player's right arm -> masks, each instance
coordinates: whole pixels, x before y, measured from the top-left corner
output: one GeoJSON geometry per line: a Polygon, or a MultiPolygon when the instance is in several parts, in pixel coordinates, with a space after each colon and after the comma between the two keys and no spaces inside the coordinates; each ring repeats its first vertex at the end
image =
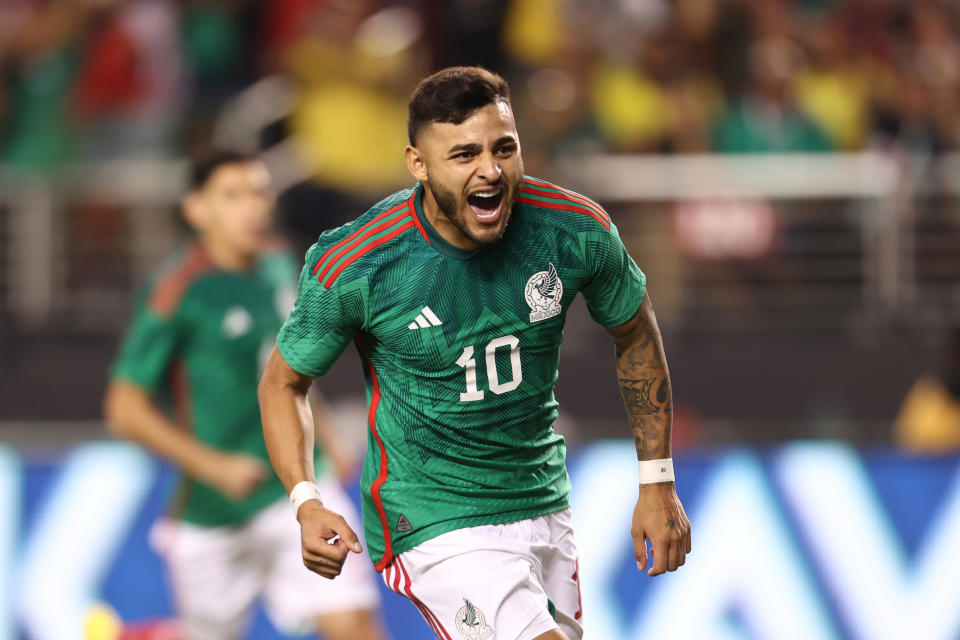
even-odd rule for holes
{"type": "MultiPolygon", "coordinates": [[[[313,482],[315,478],[313,464],[315,427],[308,394],[313,379],[324,374],[360,329],[363,319],[355,317],[357,304],[341,304],[339,287],[325,288],[314,274],[314,267],[328,247],[318,244],[308,251],[299,284],[297,301],[278,335],[277,344],[265,367],[258,390],[264,436],[271,464],[289,494],[300,482],[313,482]]],[[[304,564],[312,571],[331,579],[338,575],[349,551],[362,552],[357,535],[340,515],[324,507],[320,499],[310,499],[300,504],[296,514],[301,526],[301,539],[304,564]]],[[[363,290],[352,286],[350,300],[363,290]]]]}
{"type": "MultiPolygon", "coordinates": [[[[300,482],[312,482],[315,478],[313,466],[314,444],[314,424],[308,393],[313,379],[291,368],[275,347],[267,363],[258,388],[258,393],[265,441],[272,465],[289,494],[300,482]]],[[[351,551],[361,554],[362,550],[357,536],[341,515],[325,508],[321,500],[312,499],[299,506],[296,516],[301,526],[302,553],[304,564],[315,573],[331,579],[339,575],[347,555],[351,551]]]]}
{"type": "Polygon", "coordinates": [[[153,393],[167,383],[172,363],[180,356],[185,329],[174,310],[156,308],[146,291],[137,302],[133,319],[113,368],[104,403],[104,414],[111,432],[118,437],[138,442],[156,454],[172,461],[186,474],[217,489],[224,494],[235,499],[243,499],[264,479],[266,470],[260,461],[250,456],[219,451],[196,439],[188,429],[168,417],[155,403],[153,393]]]}

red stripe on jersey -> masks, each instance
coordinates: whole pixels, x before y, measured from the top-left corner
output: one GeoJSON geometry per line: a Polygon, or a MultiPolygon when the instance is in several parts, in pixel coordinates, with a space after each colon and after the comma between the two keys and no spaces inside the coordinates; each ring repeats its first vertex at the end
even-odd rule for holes
{"type": "Polygon", "coordinates": [[[408,598],[416,604],[421,610],[428,623],[432,621],[431,627],[433,627],[434,631],[441,640],[452,640],[450,636],[446,631],[442,624],[437,617],[429,608],[412,593],[410,577],[401,559],[397,556],[396,560],[405,578],[405,584],[404,589],[408,598]]]}
{"type": "Polygon", "coordinates": [[[375,217],[356,231],[349,235],[338,243],[327,250],[321,257],[315,265],[312,273],[316,274],[320,267],[329,256],[339,248],[353,240],[357,235],[362,233],[368,228],[408,205],[408,203],[404,202],[399,204],[375,217]]]}
{"type": "Polygon", "coordinates": [[[598,221],[605,229],[610,230],[610,223],[601,217],[592,210],[580,206],[568,205],[546,202],[530,198],[518,197],[516,202],[549,209],[576,212],[588,215],[598,221]]]}
{"type": "Polygon", "coordinates": [[[345,255],[362,244],[371,237],[387,229],[409,215],[409,211],[404,209],[392,217],[388,218],[379,224],[369,229],[362,235],[355,238],[352,242],[345,246],[330,259],[318,276],[318,281],[322,281],[326,276],[330,269],[345,255]]]}
{"type": "Polygon", "coordinates": [[[422,223],[416,211],[415,203],[416,189],[410,197],[408,201],[409,208],[414,221],[418,230],[425,241],[430,245],[430,240],[426,233],[422,223]]]}
{"type": "Polygon", "coordinates": [[[542,189],[533,188],[533,186],[525,186],[520,189],[522,193],[557,199],[566,200],[569,202],[581,204],[585,207],[592,210],[609,222],[609,216],[603,208],[594,204],[588,199],[571,194],[566,194],[553,192],[542,189]]]}
{"type": "Polygon", "coordinates": [[[152,310],[160,315],[171,316],[175,313],[191,284],[199,277],[214,270],[214,266],[205,248],[199,243],[187,250],[180,265],[174,269],[170,270],[155,286],[149,300],[149,305],[152,310]]]}
{"type": "Polygon", "coordinates": [[[609,215],[602,206],[595,201],[588,197],[577,193],[555,184],[536,178],[528,177],[525,178],[525,184],[537,187],[544,187],[562,192],[568,196],[574,199],[589,205],[596,210],[601,213],[609,220],[609,215]]]}
{"type": "Polygon", "coordinates": [[[370,251],[377,247],[382,245],[406,231],[414,227],[414,222],[410,220],[392,231],[376,240],[365,245],[357,252],[342,262],[338,268],[332,272],[332,273],[324,284],[324,288],[328,289],[343,270],[355,261],[370,251]]]}
{"type": "Polygon", "coordinates": [[[388,474],[388,461],[386,449],[377,430],[376,421],[376,414],[380,399],[380,391],[378,379],[375,368],[361,338],[357,336],[355,340],[361,352],[369,366],[373,386],[368,414],[368,425],[380,451],[380,472],[371,487],[371,494],[382,525],[385,547],[384,555],[374,568],[379,572],[383,570],[390,562],[392,555],[392,548],[390,530],[380,494],[381,487],[386,482],[388,474]]]}

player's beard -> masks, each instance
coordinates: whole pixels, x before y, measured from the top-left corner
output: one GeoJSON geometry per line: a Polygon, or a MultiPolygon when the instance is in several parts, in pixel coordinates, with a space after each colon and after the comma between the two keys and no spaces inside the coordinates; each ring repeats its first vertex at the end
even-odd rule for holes
{"type": "Polygon", "coordinates": [[[477,237],[469,228],[467,216],[464,212],[469,208],[465,199],[461,201],[452,190],[448,190],[441,184],[435,184],[429,180],[424,183],[430,190],[440,210],[463,235],[479,246],[489,246],[497,243],[503,238],[512,213],[512,208],[517,196],[513,187],[504,179],[503,186],[505,191],[501,205],[502,209],[502,218],[498,232],[494,237],[477,237]]]}

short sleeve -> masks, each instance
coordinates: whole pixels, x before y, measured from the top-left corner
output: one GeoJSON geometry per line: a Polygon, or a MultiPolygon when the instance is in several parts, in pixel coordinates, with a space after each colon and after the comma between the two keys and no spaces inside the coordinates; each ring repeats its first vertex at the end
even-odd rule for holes
{"type": "Polygon", "coordinates": [[[112,378],[126,380],[151,391],[155,391],[161,388],[167,380],[171,365],[177,356],[181,339],[180,323],[177,317],[164,315],[152,309],[146,302],[147,297],[144,293],[135,305],[134,317],[121,346],[119,354],[113,365],[112,378]]]}
{"type": "Polygon", "coordinates": [[[611,225],[609,232],[605,229],[590,233],[583,241],[590,276],[581,291],[590,314],[594,321],[604,326],[615,326],[625,323],[635,314],[641,303],[645,294],[646,277],[629,254],[623,244],[615,226],[611,225]]]}
{"type": "Polygon", "coordinates": [[[326,247],[318,244],[308,251],[299,282],[296,302],[278,335],[277,348],[289,366],[303,375],[318,377],[326,373],[364,324],[363,302],[365,298],[365,279],[357,279],[347,282],[339,278],[331,288],[326,288],[313,273],[313,269],[326,247]]]}

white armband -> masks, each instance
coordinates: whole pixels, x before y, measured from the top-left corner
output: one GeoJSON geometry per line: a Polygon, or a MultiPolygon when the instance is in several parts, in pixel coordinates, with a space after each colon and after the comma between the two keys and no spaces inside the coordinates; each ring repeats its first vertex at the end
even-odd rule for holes
{"type": "Polygon", "coordinates": [[[302,481],[294,486],[289,495],[289,498],[292,504],[295,515],[297,514],[301,505],[310,500],[316,500],[322,503],[319,488],[315,482],[309,481],[302,481]]]}
{"type": "Polygon", "coordinates": [[[672,458],[638,461],[639,473],[639,485],[650,484],[665,482],[670,482],[675,480],[673,463],[672,458]]]}

